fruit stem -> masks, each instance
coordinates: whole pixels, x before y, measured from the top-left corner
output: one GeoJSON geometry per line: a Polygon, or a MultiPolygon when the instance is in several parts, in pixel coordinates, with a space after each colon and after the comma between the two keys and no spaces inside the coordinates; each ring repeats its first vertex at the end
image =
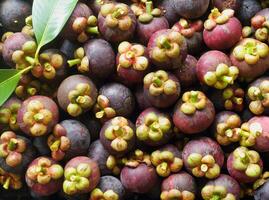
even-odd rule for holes
{"type": "Polygon", "coordinates": [[[221,200],[221,199],[218,195],[214,195],[209,199],[212,200],[221,200]]]}
{"type": "Polygon", "coordinates": [[[8,148],[10,151],[14,151],[15,150],[17,145],[15,144],[17,143],[12,140],[10,140],[8,144],[8,148]]]}
{"type": "Polygon", "coordinates": [[[92,34],[99,35],[100,34],[98,28],[98,26],[94,26],[96,27],[88,27],[86,31],[87,33],[92,34]]]}
{"type": "Polygon", "coordinates": [[[35,63],[35,59],[29,56],[27,56],[26,55],[25,60],[32,65],[36,64],[35,63]]]}
{"type": "Polygon", "coordinates": [[[117,19],[118,18],[125,12],[120,8],[117,9],[117,10],[112,13],[112,17],[117,19]]]}
{"type": "Polygon", "coordinates": [[[72,67],[81,63],[81,59],[75,59],[71,60],[68,60],[67,63],[68,63],[70,67],[72,67]]]}
{"type": "Polygon", "coordinates": [[[158,78],[157,77],[154,81],[154,83],[157,87],[161,87],[162,85],[162,80],[158,78]]]}
{"type": "Polygon", "coordinates": [[[55,143],[54,141],[50,147],[50,150],[53,151],[57,151],[59,148],[60,144],[60,140],[56,140],[55,143]]]}
{"type": "Polygon", "coordinates": [[[195,103],[198,101],[198,93],[194,91],[191,92],[190,102],[195,103]]]}
{"type": "Polygon", "coordinates": [[[5,181],[3,187],[3,188],[7,190],[8,189],[9,189],[10,182],[11,178],[9,176],[5,181]]]}
{"type": "Polygon", "coordinates": [[[165,39],[162,39],[161,44],[165,49],[170,49],[171,47],[171,45],[167,38],[163,38],[165,39]]]}
{"type": "Polygon", "coordinates": [[[152,1],[147,1],[146,4],[146,10],[147,14],[151,15],[153,7],[153,5],[152,1]]]}

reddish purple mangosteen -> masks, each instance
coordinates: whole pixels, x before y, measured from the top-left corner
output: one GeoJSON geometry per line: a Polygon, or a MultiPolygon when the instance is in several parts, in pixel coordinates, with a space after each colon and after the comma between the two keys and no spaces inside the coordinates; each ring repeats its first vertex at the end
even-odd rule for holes
{"type": "Polygon", "coordinates": [[[38,196],[49,196],[55,193],[61,189],[63,180],[64,171],[62,167],[58,163],[47,157],[38,157],[30,164],[26,172],[25,178],[27,185],[33,193],[37,195],[38,196]]]}
{"type": "Polygon", "coordinates": [[[45,135],[51,132],[54,126],[58,123],[59,115],[58,107],[56,103],[50,98],[45,96],[34,96],[29,98],[23,102],[21,108],[19,109],[17,118],[20,129],[26,134],[35,137],[45,135]]]}
{"type": "Polygon", "coordinates": [[[175,107],[173,117],[173,121],[178,130],[183,133],[188,134],[195,134],[204,131],[213,123],[215,115],[215,109],[213,104],[205,95],[205,94],[199,91],[189,91],[184,93],[181,100],[179,100],[175,107]]]}
{"type": "Polygon", "coordinates": [[[203,44],[203,33],[202,35],[203,27],[203,21],[201,20],[192,21],[182,18],[171,28],[176,31],[177,31],[182,34],[185,38],[187,43],[188,53],[191,54],[195,54],[199,53],[203,44]]]}
{"type": "Polygon", "coordinates": [[[97,90],[95,84],[88,77],[81,75],[72,75],[65,79],[60,85],[57,92],[57,99],[60,107],[70,115],[74,117],[76,117],[89,110],[92,108],[96,101],[97,95],[97,90]]]}
{"type": "Polygon", "coordinates": [[[226,9],[232,9],[236,11],[241,5],[241,1],[239,0],[213,0],[211,1],[212,7],[216,7],[217,8],[221,11],[225,10],[226,9]]]}
{"type": "Polygon", "coordinates": [[[269,64],[269,49],[268,45],[259,41],[255,39],[249,38],[245,38],[240,41],[234,48],[231,53],[230,56],[231,61],[234,66],[238,67],[239,71],[239,78],[244,79],[242,80],[250,81],[259,76],[263,74],[267,71],[269,64]]]}
{"type": "Polygon", "coordinates": [[[226,200],[239,200],[240,198],[240,186],[238,182],[230,176],[223,174],[222,173],[219,177],[214,180],[212,180],[208,181],[201,191],[202,198],[205,200],[225,199],[226,200]]]}
{"type": "Polygon", "coordinates": [[[218,143],[224,146],[226,146],[239,141],[241,137],[239,133],[240,131],[241,124],[241,120],[239,115],[233,112],[229,111],[222,111],[217,114],[211,130],[214,135],[215,136],[218,143]]]}
{"type": "Polygon", "coordinates": [[[237,79],[239,72],[238,68],[236,66],[232,66],[229,57],[225,54],[220,51],[213,50],[207,52],[201,56],[197,63],[197,67],[196,69],[198,78],[200,82],[208,86],[213,87],[217,89],[223,89],[227,87],[229,85],[233,85],[235,80],[237,79]]]}
{"type": "Polygon", "coordinates": [[[63,189],[64,193],[71,197],[75,195],[88,193],[92,191],[98,184],[100,179],[100,173],[98,165],[96,162],[87,157],[80,156],[72,159],[65,165],[64,172],[64,176],[63,189]]]}
{"type": "Polygon", "coordinates": [[[163,15],[161,9],[157,8],[153,8],[153,2],[151,1],[146,1],[144,4],[142,0],[141,3],[135,3],[131,5],[131,8],[134,12],[138,19],[137,22],[136,33],[139,40],[142,44],[146,45],[148,42],[151,36],[156,32],[163,29],[169,29],[169,24],[167,20],[163,15]]]}
{"type": "Polygon", "coordinates": [[[176,146],[171,144],[168,144],[153,152],[152,152],[151,156],[151,160],[152,164],[156,167],[156,171],[159,176],[163,177],[167,177],[171,174],[173,173],[177,173],[182,169],[183,165],[183,163],[181,153],[177,148],[176,146]]]}
{"type": "Polygon", "coordinates": [[[150,107],[143,111],[138,117],[136,121],[136,136],[139,141],[150,146],[158,146],[162,145],[166,143],[172,138],[173,130],[172,123],[170,117],[166,114],[152,107],[150,107]]]}
{"type": "Polygon", "coordinates": [[[153,65],[161,69],[167,70],[176,69],[180,67],[183,63],[185,60],[187,56],[187,43],[184,37],[178,32],[171,29],[166,29],[155,32],[150,39],[148,44],[148,48],[149,56],[153,65]]]}
{"type": "Polygon", "coordinates": [[[117,74],[122,82],[126,83],[127,85],[134,84],[138,84],[143,82],[143,79],[145,75],[149,70],[150,68],[150,64],[146,47],[140,44],[132,43],[134,44],[127,42],[129,41],[123,41],[118,47],[118,53],[116,61],[117,70],[117,74]]]}
{"type": "Polygon", "coordinates": [[[197,189],[197,188],[195,180],[192,176],[185,172],[181,172],[179,173],[173,174],[163,180],[162,185],[162,192],[160,196],[160,200],[171,200],[175,199],[190,200],[195,200],[197,189]]]}
{"type": "Polygon", "coordinates": [[[148,74],[144,77],[144,93],[145,97],[150,103],[152,105],[158,108],[166,108],[173,105],[177,100],[179,97],[181,91],[180,84],[176,76],[169,72],[167,72],[163,70],[157,70],[159,71],[152,72],[148,74]]]}
{"type": "Polygon", "coordinates": [[[122,156],[127,153],[131,151],[134,147],[136,138],[135,131],[135,127],[133,123],[129,120],[123,117],[114,117],[105,123],[102,128],[100,132],[100,140],[102,144],[109,153],[118,157],[122,156]]]}
{"type": "Polygon", "coordinates": [[[87,41],[90,37],[90,35],[97,35],[99,34],[97,24],[97,18],[94,16],[92,11],[86,4],[79,2],[76,6],[72,14],[66,24],[63,30],[63,34],[64,38],[73,41],[77,41],[83,43],[87,41]]]}
{"type": "Polygon", "coordinates": [[[261,152],[269,152],[269,126],[268,128],[269,122],[269,117],[265,116],[256,116],[251,118],[248,122],[242,124],[241,128],[239,132],[241,136],[240,140],[240,144],[245,147],[252,147],[258,151],[261,152]]]}
{"type": "Polygon", "coordinates": [[[227,168],[230,175],[231,176],[239,182],[242,183],[251,183],[255,181],[259,178],[262,173],[263,169],[263,162],[260,157],[259,153],[253,150],[249,150],[248,148],[242,146],[237,148],[229,155],[227,162],[227,168]]]}
{"type": "Polygon", "coordinates": [[[256,115],[269,114],[269,77],[262,77],[257,79],[248,86],[247,97],[247,98],[249,105],[249,109],[252,113],[256,115]]]}
{"type": "Polygon", "coordinates": [[[101,8],[98,17],[98,25],[101,34],[104,38],[106,40],[113,43],[118,43],[122,41],[129,40],[133,37],[137,23],[135,15],[128,5],[121,3],[109,2],[111,3],[104,4],[101,8]]]}
{"type": "Polygon", "coordinates": [[[203,177],[210,179],[213,179],[217,178],[220,174],[221,169],[224,163],[224,155],[220,145],[213,140],[207,137],[201,137],[203,138],[194,139],[189,141],[185,146],[182,153],[183,160],[185,168],[196,177],[202,178],[203,177]]]}
{"type": "Polygon", "coordinates": [[[208,18],[209,19],[204,22],[204,29],[205,27],[203,34],[204,41],[207,46],[212,49],[221,50],[225,50],[230,48],[234,46],[240,39],[242,31],[242,26],[240,22],[237,18],[234,17],[234,10],[230,9],[227,9],[223,10],[220,14],[219,9],[215,8],[211,10],[211,13],[208,18]]]}

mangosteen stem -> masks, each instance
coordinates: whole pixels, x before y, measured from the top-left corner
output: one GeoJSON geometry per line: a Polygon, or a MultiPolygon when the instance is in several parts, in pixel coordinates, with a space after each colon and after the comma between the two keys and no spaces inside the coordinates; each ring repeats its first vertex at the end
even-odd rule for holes
{"type": "Polygon", "coordinates": [[[222,76],[220,79],[226,83],[230,84],[233,83],[233,78],[229,76],[222,76]]]}
{"type": "Polygon", "coordinates": [[[37,91],[36,88],[28,88],[27,91],[28,94],[32,96],[34,96],[35,95],[37,91]]]}
{"type": "Polygon", "coordinates": [[[166,49],[170,49],[171,47],[171,45],[167,38],[163,38],[161,41],[161,45],[166,49]]]}
{"type": "Polygon", "coordinates": [[[53,145],[50,145],[50,150],[53,151],[57,151],[59,149],[60,145],[60,140],[56,140],[56,141],[51,144],[53,145]]]}
{"type": "Polygon", "coordinates": [[[221,200],[221,197],[218,195],[214,195],[209,199],[212,200],[221,200]]]}
{"type": "Polygon", "coordinates": [[[100,119],[104,117],[105,113],[105,112],[106,111],[102,110],[100,111],[95,114],[96,118],[100,119]]]}
{"type": "Polygon", "coordinates": [[[34,58],[30,57],[31,56],[27,56],[26,55],[25,60],[32,65],[34,65],[36,63],[34,58]]]}
{"type": "Polygon", "coordinates": [[[117,9],[117,10],[112,13],[112,17],[117,19],[118,18],[123,15],[124,11],[120,8],[117,9]]]}
{"type": "Polygon", "coordinates": [[[162,80],[158,78],[157,77],[154,81],[154,84],[159,87],[163,86],[162,85],[162,80]]]}
{"type": "Polygon", "coordinates": [[[194,92],[191,92],[190,102],[195,103],[198,101],[198,93],[193,91],[194,92]]]}
{"type": "Polygon", "coordinates": [[[90,34],[99,35],[100,34],[98,28],[98,26],[93,26],[95,27],[88,27],[86,31],[86,32],[90,34]]]}
{"type": "Polygon", "coordinates": [[[147,14],[150,14],[151,15],[153,9],[153,5],[152,1],[148,1],[147,3],[146,1],[146,10],[147,14]]]}
{"type": "Polygon", "coordinates": [[[8,144],[8,148],[10,151],[14,151],[15,150],[17,146],[16,142],[11,139],[8,144]]]}
{"type": "Polygon", "coordinates": [[[3,188],[7,190],[8,188],[9,190],[10,182],[11,178],[9,176],[5,181],[3,185],[3,188]]]}
{"type": "Polygon", "coordinates": [[[70,67],[72,67],[81,63],[81,59],[75,59],[71,60],[68,60],[67,63],[68,63],[70,67]]]}

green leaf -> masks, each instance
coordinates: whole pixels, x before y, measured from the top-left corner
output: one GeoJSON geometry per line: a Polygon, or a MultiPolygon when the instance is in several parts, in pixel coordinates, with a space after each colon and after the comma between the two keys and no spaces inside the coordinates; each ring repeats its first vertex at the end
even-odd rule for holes
{"type": "Polygon", "coordinates": [[[0,106],[8,99],[13,92],[17,85],[20,79],[22,73],[21,72],[21,71],[14,69],[0,69],[0,106]]]}
{"type": "Polygon", "coordinates": [[[38,42],[38,47],[37,54],[38,54],[42,46],[43,46],[55,39],[60,32],[71,15],[77,4],[78,0],[34,0],[33,4],[32,13],[33,27],[37,42],[38,42]]]}

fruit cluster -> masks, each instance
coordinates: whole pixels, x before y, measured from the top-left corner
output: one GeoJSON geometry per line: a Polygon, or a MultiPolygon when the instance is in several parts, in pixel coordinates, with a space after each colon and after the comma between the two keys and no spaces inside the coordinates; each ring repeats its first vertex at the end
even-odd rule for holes
{"type": "MultiPolygon", "coordinates": [[[[12,199],[29,199],[45,200],[49,199],[72,200],[129,200],[141,199],[154,200],[233,200],[246,199],[269,200],[269,164],[267,160],[269,153],[269,10],[269,2],[264,0],[79,0],[59,35],[53,42],[42,47],[41,52],[38,42],[31,13],[35,0],[1,0],[0,5],[0,31],[2,38],[0,45],[0,64],[11,69],[24,70],[30,68],[23,73],[13,93],[0,107],[0,183],[3,187],[0,191],[1,200],[12,199]]],[[[0,69],[0,85],[5,78],[0,69]]]]}

